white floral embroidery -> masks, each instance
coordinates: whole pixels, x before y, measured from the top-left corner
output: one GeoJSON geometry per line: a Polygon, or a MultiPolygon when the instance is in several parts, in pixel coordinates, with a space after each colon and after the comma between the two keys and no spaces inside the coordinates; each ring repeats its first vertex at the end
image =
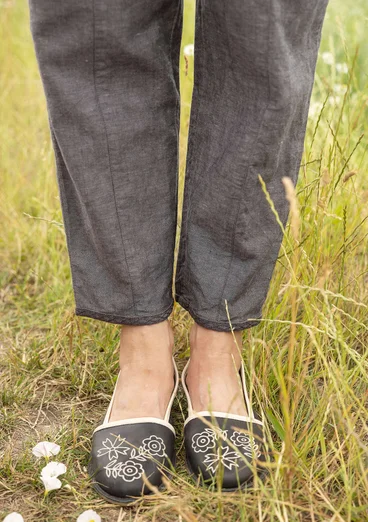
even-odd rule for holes
{"type": "Polygon", "coordinates": [[[126,481],[130,482],[141,477],[143,474],[144,470],[142,466],[139,462],[135,462],[134,460],[130,460],[123,462],[120,468],[119,476],[125,480],[126,481]]]}
{"type": "Polygon", "coordinates": [[[192,435],[192,447],[195,453],[206,453],[203,462],[207,470],[215,474],[220,464],[230,470],[234,467],[239,467],[238,460],[242,458],[242,455],[249,457],[260,457],[261,453],[258,446],[255,442],[253,437],[235,430],[231,435],[230,440],[240,451],[232,451],[229,445],[222,445],[228,438],[228,430],[222,430],[218,428],[205,428],[202,432],[192,435]],[[208,450],[213,450],[217,446],[216,450],[207,454],[208,450]]]}
{"type": "Polygon", "coordinates": [[[205,430],[199,433],[193,435],[192,440],[192,448],[196,453],[201,452],[205,452],[209,449],[215,447],[216,443],[216,436],[215,431],[207,427],[205,430]]]}
{"type": "Polygon", "coordinates": [[[137,479],[141,478],[144,472],[143,466],[138,462],[134,460],[128,460],[124,462],[118,462],[117,460],[113,460],[104,468],[106,472],[107,477],[111,476],[115,479],[119,477],[127,482],[131,482],[137,479]]]}
{"type": "Polygon", "coordinates": [[[103,447],[98,450],[97,456],[99,457],[108,454],[109,460],[113,459],[117,459],[119,454],[126,455],[129,450],[128,446],[124,446],[125,440],[118,435],[113,442],[108,438],[104,439],[106,440],[102,442],[103,447]]]}
{"type": "Polygon", "coordinates": [[[218,448],[216,453],[209,453],[205,455],[204,464],[206,465],[206,469],[212,471],[212,473],[216,473],[217,470],[220,463],[230,470],[234,467],[239,467],[237,460],[239,459],[239,455],[235,451],[231,451],[229,446],[223,446],[220,448],[218,448]]]}
{"type": "Polygon", "coordinates": [[[148,453],[153,456],[158,456],[162,457],[165,456],[165,452],[166,448],[163,439],[154,435],[151,435],[151,436],[147,438],[142,441],[142,453],[148,453]]]}
{"type": "Polygon", "coordinates": [[[235,430],[230,438],[232,443],[236,446],[241,448],[244,455],[251,457],[254,455],[257,457],[261,457],[261,451],[259,450],[259,446],[255,442],[253,437],[244,433],[239,432],[235,430]]]}
{"type": "Polygon", "coordinates": [[[111,476],[116,479],[118,477],[118,473],[120,469],[121,463],[120,464],[117,460],[113,460],[110,462],[104,467],[105,471],[107,477],[110,478],[111,476]]]}
{"type": "Polygon", "coordinates": [[[138,449],[128,446],[126,439],[119,436],[113,442],[107,437],[102,443],[102,447],[97,452],[97,458],[106,455],[109,461],[104,468],[107,477],[120,478],[128,483],[141,478],[144,472],[141,462],[145,462],[151,457],[165,457],[166,447],[162,438],[152,435],[143,440],[141,445],[138,449]],[[124,461],[119,461],[119,454],[129,456],[128,460],[124,461]]]}

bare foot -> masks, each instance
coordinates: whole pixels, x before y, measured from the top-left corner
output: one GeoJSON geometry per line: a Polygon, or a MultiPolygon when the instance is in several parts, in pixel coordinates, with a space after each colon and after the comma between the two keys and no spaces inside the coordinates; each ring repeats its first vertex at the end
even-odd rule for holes
{"type": "Polygon", "coordinates": [[[207,329],[194,323],[190,332],[190,343],[191,351],[190,362],[186,378],[186,382],[194,411],[201,411],[210,410],[246,416],[247,412],[239,374],[241,362],[242,332],[238,331],[234,332],[238,346],[234,343],[234,338],[232,332],[219,332],[207,329]]]}
{"type": "Polygon", "coordinates": [[[174,342],[173,332],[168,320],[156,324],[140,326],[134,326],[126,325],[122,327],[120,345],[120,375],[113,405],[109,421],[115,421],[129,418],[148,417],[164,418],[165,413],[174,387],[174,372],[172,360],[172,353],[174,342]]]}

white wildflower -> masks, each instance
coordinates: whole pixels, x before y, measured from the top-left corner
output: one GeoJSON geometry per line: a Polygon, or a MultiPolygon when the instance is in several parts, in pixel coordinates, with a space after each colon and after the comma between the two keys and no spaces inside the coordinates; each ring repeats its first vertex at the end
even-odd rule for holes
{"type": "Polygon", "coordinates": [[[42,469],[40,477],[45,487],[46,492],[61,488],[61,481],[57,477],[65,473],[67,469],[65,465],[61,463],[53,461],[48,464],[42,469]]]}
{"type": "Polygon", "coordinates": [[[24,522],[24,518],[20,514],[16,512],[12,512],[3,519],[3,522],[24,522]]]}
{"type": "Polygon", "coordinates": [[[334,62],[334,58],[332,53],[330,52],[325,52],[323,53],[322,54],[322,60],[328,65],[332,65],[334,62]]]}
{"type": "Polygon", "coordinates": [[[80,514],[78,518],[77,517],[77,522],[101,522],[101,517],[93,510],[87,510],[80,514]]]}
{"type": "Polygon", "coordinates": [[[328,99],[329,104],[332,105],[339,105],[340,101],[341,101],[341,97],[339,96],[330,96],[328,99]]]}
{"type": "Polygon", "coordinates": [[[344,95],[347,89],[347,86],[345,85],[339,84],[335,84],[333,87],[333,91],[338,95],[344,95]]]}
{"type": "Polygon", "coordinates": [[[54,443],[46,441],[42,441],[44,442],[40,442],[33,447],[32,452],[36,457],[49,457],[57,455],[60,451],[60,446],[54,443]]]}
{"type": "Polygon", "coordinates": [[[343,74],[347,74],[348,72],[348,65],[345,63],[337,63],[336,66],[336,71],[343,74]]]}

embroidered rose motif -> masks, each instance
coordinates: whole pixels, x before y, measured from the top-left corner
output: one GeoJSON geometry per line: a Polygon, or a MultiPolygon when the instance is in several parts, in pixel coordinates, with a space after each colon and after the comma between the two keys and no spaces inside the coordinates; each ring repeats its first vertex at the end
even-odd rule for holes
{"type": "Polygon", "coordinates": [[[230,439],[233,444],[241,449],[243,454],[252,458],[253,454],[258,458],[261,454],[258,446],[255,442],[253,437],[241,432],[234,431],[230,439]]]}
{"type": "Polygon", "coordinates": [[[250,437],[247,435],[243,433],[236,431],[235,430],[230,438],[230,439],[236,447],[237,446],[250,445],[250,437]]]}
{"type": "Polygon", "coordinates": [[[163,439],[154,435],[151,435],[151,436],[143,440],[142,443],[141,452],[144,453],[148,453],[153,456],[164,457],[165,455],[166,446],[165,445],[163,439]]]}
{"type": "Polygon", "coordinates": [[[127,482],[131,482],[138,479],[143,475],[144,471],[143,467],[140,463],[133,460],[127,460],[126,462],[120,463],[118,474],[121,478],[127,482]]]}
{"type": "Polygon", "coordinates": [[[216,437],[215,433],[212,429],[206,428],[205,430],[199,433],[193,435],[192,440],[192,446],[193,450],[197,453],[201,452],[205,452],[209,449],[215,447],[216,441],[216,437]]]}
{"type": "Polygon", "coordinates": [[[102,446],[97,453],[97,458],[106,455],[109,461],[104,467],[105,472],[107,477],[112,477],[116,479],[120,478],[127,482],[131,482],[140,478],[144,474],[144,469],[141,462],[146,462],[151,456],[164,457],[166,449],[163,439],[154,435],[152,435],[142,441],[142,445],[137,449],[133,447],[123,446],[128,443],[125,438],[118,437],[112,442],[108,437],[102,442],[102,446]],[[119,462],[119,455],[126,455],[128,460],[119,462]]]}
{"type": "Polygon", "coordinates": [[[119,454],[123,455],[127,455],[129,448],[126,446],[124,446],[125,440],[120,438],[121,437],[116,437],[114,441],[112,441],[107,437],[102,443],[103,447],[98,450],[97,456],[100,457],[108,453],[108,460],[117,459],[119,454]]]}

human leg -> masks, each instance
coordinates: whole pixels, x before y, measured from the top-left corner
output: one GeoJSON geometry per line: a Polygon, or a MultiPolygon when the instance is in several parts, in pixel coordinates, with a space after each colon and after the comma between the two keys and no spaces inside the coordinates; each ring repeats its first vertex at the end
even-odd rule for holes
{"type": "Polygon", "coordinates": [[[308,111],[321,32],[327,0],[270,0],[266,2],[237,0],[230,2],[197,0],[194,66],[194,84],[181,233],[176,278],[176,299],[196,320],[191,333],[191,360],[186,378],[193,403],[200,410],[208,402],[214,410],[225,410],[234,413],[244,412],[245,403],[239,404],[241,390],[238,381],[242,330],[258,324],[282,240],[282,232],[268,203],[259,180],[261,176],[284,226],[288,216],[288,205],[281,177],[288,176],[296,183],[302,154],[308,111]],[[231,334],[231,326],[235,330],[237,344],[231,334]],[[226,301],[231,323],[227,317],[226,301]]]}
{"type": "Polygon", "coordinates": [[[171,355],[173,345],[172,332],[167,319],[172,309],[172,275],[176,220],[179,116],[179,53],[181,37],[182,9],[180,0],[140,1],[128,4],[120,0],[109,2],[51,2],[47,0],[30,0],[32,32],[47,101],[52,139],[56,158],[58,182],[72,275],[77,314],[109,322],[126,325],[121,334],[120,351],[121,375],[111,416],[113,420],[143,415],[145,410],[153,416],[161,417],[171,393],[173,384],[171,355]],[[147,395],[146,387],[156,392],[147,395]]]}

